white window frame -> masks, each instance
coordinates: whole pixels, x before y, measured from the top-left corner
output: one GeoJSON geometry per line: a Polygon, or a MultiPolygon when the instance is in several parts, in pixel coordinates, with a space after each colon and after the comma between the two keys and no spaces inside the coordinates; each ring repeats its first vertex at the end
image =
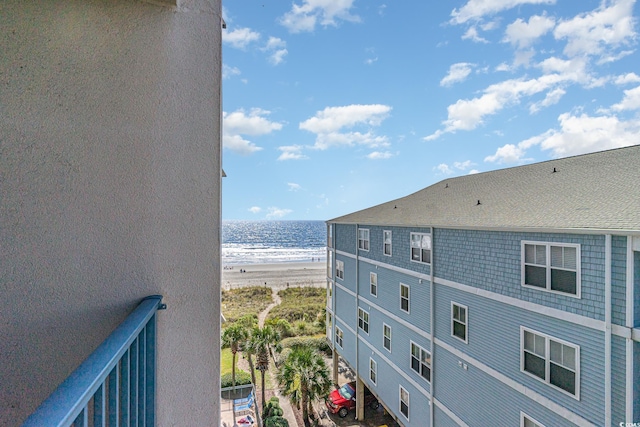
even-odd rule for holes
{"type": "Polygon", "coordinates": [[[336,260],[336,278],[341,279],[339,280],[344,280],[344,261],[338,260],[336,260]]]}
{"type": "Polygon", "coordinates": [[[383,230],[383,255],[386,256],[392,256],[392,231],[390,230],[383,230]],[[387,243],[386,236],[387,232],[389,236],[389,243],[387,243]],[[387,254],[387,244],[389,249],[387,254]]]}
{"type": "Polygon", "coordinates": [[[521,241],[521,283],[523,287],[575,298],[581,298],[581,244],[550,242],[528,241],[521,241]],[[574,271],[576,275],[576,292],[575,294],[558,290],[551,289],[551,276],[552,270],[570,271],[574,271]],[[568,248],[574,248],[576,252],[576,269],[554,266],[551,265],[551,247],[568,248]],[[546,273],[545,288],[525,283],[526,275],[525,273],[527,265],[538,267],[545,268],[546,273]],[[529,263],[525,263],[525,249],[526,245],[545,246],[545,264],[529,263]]]}
{"type": "Polygon", "coordinates": [[[371,380],[374,385],[377,385],[377,362],[372,358],[370,358],[369,369],[369,379],[371,380]]]}
{"type": "Polygon", "coordinates": [[[378,289],[377,280],[377,273],[370,272],[370,294],[375,297],[377,298],[377,287],[378,289]]]}
{"type": "MultiPolygon", "coordinates": [[[[522,326],[520,328],[520,368],[521,372],[544,383],[558,391],[572,397],[577,400],[580,400],[580,346],[541,332],[522,326]],[[551,341],[574,349],[574,363],[575,383],[575,394],[565,390],[562,388],[551,383],[550,374],[551,359],[550,354],[551,341]],[[545,353],[544,357],[545,363],[545,377],[544,379],[526,370],[525,369],[525,361],[524,352],[531,353],[530,351],[525,350],[525,332],[531,333],[545,339],[545,353]]],[[[571,371],[571,368],[563,366],[564,369],[571,371]]],[[[536,356],[542,358],[541,355],[536,354],[536,356]]]]}
{"type": "Polygon", "coordinates": [[[342,349],[343,347],[343,330],[336,325],[335,328],[335,339],[336,345],[342,349]]]}
{"type": "Polygon", "coordinates": [[[400,304],[399,306],[401,311],[409,314],[410,312],[410,289],[409,285],[404,284],[400,282],[400,291],[399,296],[400,304]],[[406,299],[407,303],[407,310],[404,310],[402,306],[402,302],[406,299]],[[405,299],[403,296],[403,288],[407,288],[407,296],[405,299]]]}
{"type": "Polygon", "coordinates": [[[385,323],[383,323],[383,348],[384,348],[391,353],[392,352],[391,347],[392,349],[392,330],[391,326],[385,323]],[[388,339],[389,345],[388,349],[385,344],[385,340],[388,339]],[[386,329],[384,328],[388,328],[389,333],[388,338],[385,333],[386,329]]]}
{"type": "Polygon", "coordinates": [[[328,338],[330,342],[333,342],[333,313],[327,310],[326,315],[327,328],[328,334],[328,338]]]}
{"type": "Polygon", "coordinates": [[[409,421],[410,408],[410,392],[400,385],[399,388],[399,411],[402,416],[408,421],[409,421]],[[407,410],[407,414],[404,414],[402,410],[402,403],[406,404],[407,410]],[[402,397],[403,391],[406,393],[407,399],[407,401],[403,401],[402,397]]]}
{"type": "Polygon", "coordinates": [[[468,343],[469,329],[469,311],[467,306],[451,301],[451,336],[465,343],[468,343]],[[465,337],[464,339],[454,334],[454,326],[456,322],[465,325],[465,337]],[[464,322],[458,319],[454,319],[454,306],[464,309],[465,313],[465,320],[464,322]]]}
{"type": "Polygon", "coordinates": [[[415,232],[410,232],[410,258],[411,262],[414,262],[424,264],[431,264],[431,256],[432,246],[431,233],[415,232]],[[421,236],[419,240],[421,245],[418,247],[420,250],[420,255],[419,259],[415,260],[413,256],[414,242],[414,236],[421,236]],[[424,236],[428,236],[428,248],[422,248],[422,241],[424,236]],[[423,250],[429,249],[429,259],[425,260],[423,258],[423,250]]]}
{"type": "Polygon", "coordinates": [[[368,229],[362,228],[358,228],[358,249],[360,250],[367,251],[368,253],[370,246],[370,230],[368,229]],[[362,237],[361,235],[362,232],[362,237]]]}
{"type": "Polygon", "coordinates": [[[528,415],[523,412],[520,412],[521,418],[520,427],[526,427],[525,424],[525,419],[526,419],[530,422],[535,424],[535,427],[545,427],[544,425],[528,415]]]}
{"type": "Polygon", "coordinates": [[[329,280],[327,282],[327,305],[328,307],[332,307],[332,302],[333,286],[333,282],[329,280]]]}
{"type": "Polygon", "coordinates": [[[368,335],[369,333],[369,325],[370,327],[369,321],[370,319],[369,312],[359,307],[358,308],[358,328],[368,335]],[[365,319],[366,316],[366,321],[365,319]]]}
{"type": "Polygon", "coordinates": [[[328,277],[332,277],[333,275],[333,252],[332,250],[328,250],[327,253],[327,275],[328,277]]]}
{"type": "Polygon", "coordinates": [[[431,376],[432,372],[431,367],[431,353],[416,343],[410,340],[410,353],[409,351],[410,359],[410,366],[411,370],[417,373],[421,378],[429,383],[431,382],[431,376]],[[420,356],[416,359],[419,365],[419,370],[416,370],[413,365],[413,362],[415,357],[413,353],[414,347],[418,350],[420,356]],[[429,379],[425,378],[423,374],[423,366],[427,367],[429,371],[429,379]],[[427,353],[429,362],[428,364],[423,362],[423,353],[427,353]]]}

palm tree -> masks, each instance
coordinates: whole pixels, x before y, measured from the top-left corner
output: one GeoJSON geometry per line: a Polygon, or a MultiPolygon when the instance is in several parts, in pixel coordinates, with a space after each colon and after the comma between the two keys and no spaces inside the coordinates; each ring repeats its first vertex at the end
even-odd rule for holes
{"type": "Polygon", "coordinates": [[[254,354],[251,344],[251,333],[256,326],[257,328],[258,320],[254,315],[245,315],[238,319],[235,323],[240,325],[246,328],[248,333],[244,341],[240,346],[240,351],[242,351],[246,357],[248,361],[252,383],[255,387],[256,383],[255,372],[252,355],[254,354]]]}
{"type": "Polygon", "coordinates": [[[236,381],[236,355],[243,343],[245,343],[248,337],[249,333],[248,329],[243,325],[235,322],[224,330],[222,336],[222,348],[230,348],[232,355],[232,382],[234,391],[235,391],[236,381]]]}
{"type": "Polygon", "coordinates": [[[329,372],[324,360],[320,354],[311,347],[301,346],[292,349],[279,369],[277,377],[283,395],[288,396],[297,407],[302,406],[303,418],[307,423],[312,406],[312,402],[317,398],[326,395],[330,389],[331,383],[329,372]]]}
{"type": "Polygon", "coordinates": [[[264,326],[263,328],[255,327],[252,331],[248,346],[250,347],[252,353],[256,355],[256,367],[261,373],[262,405],[265,406],[265,371],[267,371],[269,367],[269,359],[270,351],[272,347],[276,352],[280,352],[282,348],[280,342],[280,334],[270,326],[264,326]]]}

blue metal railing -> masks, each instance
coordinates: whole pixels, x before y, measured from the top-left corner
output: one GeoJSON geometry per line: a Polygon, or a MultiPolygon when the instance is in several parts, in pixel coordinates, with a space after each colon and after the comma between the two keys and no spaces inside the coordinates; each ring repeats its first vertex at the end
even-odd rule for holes
{"type": "Polygon", "coordinates": [[[162,296],[155,295],[143,299],[139,305],[112,333],[41,405],[25,422],[22,427],[60,427],[75,426],[116,427],[155,426],[156,325],[156,310],[167,308],[162,302],[162,296]]]}

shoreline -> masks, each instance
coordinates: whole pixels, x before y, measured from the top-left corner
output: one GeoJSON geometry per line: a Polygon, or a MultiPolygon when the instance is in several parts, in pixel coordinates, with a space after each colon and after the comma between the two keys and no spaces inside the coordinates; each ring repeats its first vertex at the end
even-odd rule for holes
{"type": "Polygon", "coordinates": [[[226,290],[234,288],[254,286],[265,286],[277,289],[283,289],[289,287],[300,287],[304,286],[319,287],[326,287],[327,279],[326,266],[326,262],[292,262],[256,264],[242,264],[230,266],[222,270],[222,289],[226,290]]]}

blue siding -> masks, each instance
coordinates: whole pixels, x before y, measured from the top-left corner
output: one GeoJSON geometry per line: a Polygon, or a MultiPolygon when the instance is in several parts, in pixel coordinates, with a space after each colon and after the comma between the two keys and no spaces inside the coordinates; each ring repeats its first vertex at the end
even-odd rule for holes
{"type": "Polygon", "coordinates": [[[335,269],[338,262],[334,263],[334,271],[335,283],[343,286],[355,293],[357,288],[356,264],[356,260],[353,258],[345,256],[340,254],[336,254],[336,261],[342,261],[344,264],[344,278],[342,279],[338,278],[335,274],[335,269]]]}
{"type": "Polygon", "coordinates": [[[626,236],[612,236],[612,323],[619,325],[626,325],[626,262],[627,240],[626,236]]]}
{"type": "Polygon", "coordinates": [[[345,252],[356,255],[357,241],[357,230],[355,225],[335,224],[334,234],[335,244],[335,249],[341,251],[345,252]]]}
{"type": "Polygon", "coordinates": [[[346,322],[353,330],[357,324],[357,308],[356,298],[346,292],[342,289],[334,287],[335,299],[335,309],[334,307],[335,316],[339,317],[344,322],[346,322]]]}
{"type": "Polygon", "coordinates": [[[640,252],[633,251],[634,259],[634,327],[640,327],[640,252]]]}
{"type": "Polygon", "coordinates": [[[338,354],[343,357],[347,363],[351,366],[355,368],[356,364],[356,351],[355,336],[346,326],[348,324],[338,317],[335,317],[334,319],[336,326],[340,328],[343,332],[343,347],[341,348],[336,344],[334,347],[338,354]]]}
{"type": "MultiPolygon", "coordinates": [[[[604,333],[578,325],[569,323],[471,294],[436,284],[435,293],[436,321],[435,326],[437,338],[512,379],[556,402],[596,424],[601,424],[604,407],[604,362],[603,357],[604,333]],[[520,371],[520,325],[525,327],[580,346],[581,379],[580,390],[580,401],[549,385],[520,371]],[[451,301],[468,306],[468,345],[451,335],[451,301]]],[[[440,358],[434,362],[438,370],[435,389],[438,399],[442,375],[440,358]]]]}
{"type": "Polygon", "coordinates": [[[361,261],[359,265],[360,294],[363,298],[427,332],[430,332],[430,294],[429,281],[421,280],[406,274],[380,267],[361,261]],[[410,291],[409,314],[400,309],[400,283],[408,286],[410,291]],[[378,297],[370,295],[370,272],[378,274],[378,297]]]}
{"type": "MultiPolygon", "coordinates": [[[[438,374],[435,386],[435,395],[438,400],[461,419],[470,426],[512,427],[520,425],[520,410],[549,427],[573,427],[574,424],[564,419],[553,412],[521,394],[514,391],[497,380],[471,365],[467,364],[466,370],[459,365],[459,359],[444,349],[436,347],[438,374]]],[[[441,416],[437,414],[438,419],[446,417],[446,415],[441,416]]],[[[440,425],[436,420],[436,426],[440,425]]]]}
{"type": "Polygon", "coordinates": [[[434,275],[438,277],[520,299],[602,320],[604,320],[604,236],[534,233],[519,233],[464,230],[434,229],[433,243],[434,249],[434,275]],[[582,283],[580,299],[556,293],[546,292],[521,286],[521,240],[581,244],[582,283]]]}
{"type": "Polygon", "coordinates": [[[612,420],[619,420],[621,421],[625,419],[626,397],[626,340],[623,338],[612,336],[612,361],[611,365],[612,373],[612,420]]]}
{"type": "Polygon", "coordinates": [[[434,425],[438,427],[459,427],[458,424],[436,405],[434,411],[434,425]]]}

